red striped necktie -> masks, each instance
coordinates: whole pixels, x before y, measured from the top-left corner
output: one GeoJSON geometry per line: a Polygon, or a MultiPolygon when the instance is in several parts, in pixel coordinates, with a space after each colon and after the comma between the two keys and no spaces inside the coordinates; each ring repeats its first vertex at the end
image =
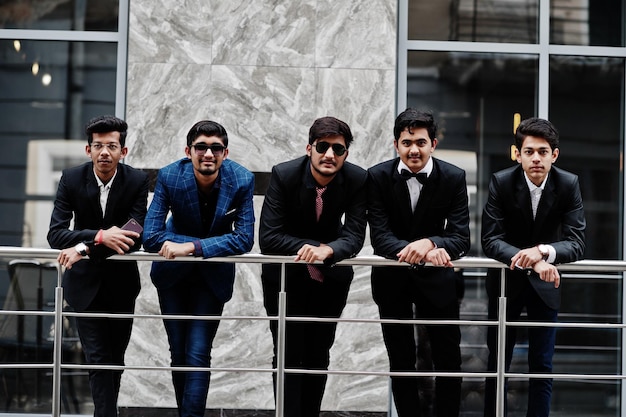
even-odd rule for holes
{"type": "MultiPolygon", "coordinates": [[[[322,194],[326,191],[326,187],[316,187],[316,194],[317,192],[315,203],[316,218],[318,222],[322,212],[323,207],[323,203],[322,194]]],[[[323,283],[324,277],[322,273],[319,268],[311,264],[307,264],[307,268],[312,279],[316,280],[323,283]]]]}

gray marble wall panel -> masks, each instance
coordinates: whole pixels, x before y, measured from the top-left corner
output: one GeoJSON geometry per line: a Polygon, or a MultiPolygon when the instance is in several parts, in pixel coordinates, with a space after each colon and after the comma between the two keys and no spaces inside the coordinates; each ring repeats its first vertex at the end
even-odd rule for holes
{"type": "MultiPolygon", "coordinates": [[[[332,114],[351,125],[355,138],[348,160],[366,168],[392,156],[392,127],[395,114],[396,4],[394,0],[349,1],[313,0],[292,1],[284,0],[135,0],[131,1],[127,92],[127,119],[130,125],[127,163],[140,168],[159,168],[183,156],[187,130],[197,121],[208,117],[223,124],[229,132],[230,157],[254,171],[270,172],[272,165],[304,154],[309,127],[315,118],[332,114]]],[[[222,321],[215,341],[212,366],[228,368],[271,368],[271,340],[267,320],[222,321]]],[[[331,353],[331,370],[388,370],[388,362],[378,324],[340,323],[331,353]]],[[[211,408],[273,408],[271,373],[213,372],[207,405],[211,408]]],[[[388,395],[386,377],[330,375],[323,403],[324,410],[386,411],[388,395]]],[[[169,372],[145,370],[124,373],[119,406],[175,407],[169,372]]],[[[165,333],[160,319],[137,319],[126,360],[131,365],[167,366],[169,353],[165,333]]],[[[226,306],[224,315],[264,317],[259,265],[238,264],[234,297],[226,306]]],[[[377,318],[377,310],[371,298],[368,267],[357,267],[344,317],[377,318]]],[[[157,294],[148,277],[149,263],[141,266],[143,287],[137,303],[137,314],[158,314],[157,294]]],[[[257,220],[263,200],[260,195],[254,198],[257,220]]],[[[372,253],[368,245],[361,253],[372,253]]]]}
{"type": "Polygon", "coordinates": [[[316,66],[333,68],[390,69],[395,70],[396,56],[396,16],[397,2],[386,0],[347,0],[342,1],[322,0],[317,2],[316,29],[316,66]]]}

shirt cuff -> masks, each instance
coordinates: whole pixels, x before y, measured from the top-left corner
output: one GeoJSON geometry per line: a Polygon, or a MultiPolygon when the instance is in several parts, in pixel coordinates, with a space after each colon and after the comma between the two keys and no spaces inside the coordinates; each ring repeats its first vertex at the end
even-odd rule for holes
{"type": "Polygon", "coordinates": [[[552,264],[555,262],[556,258],[556,252],[555,248],[551,245],[546,245],[548,249],[548,256],[546,260],[548,263],[552,264]]]}
{"type": "Polygon", "coordinates": [[[202,257],[203,255],[202,247],[201,244],[200,240],[194,240],[193,242],[194,246],[194,250],[193,255],[196,257],[202,257]]]}

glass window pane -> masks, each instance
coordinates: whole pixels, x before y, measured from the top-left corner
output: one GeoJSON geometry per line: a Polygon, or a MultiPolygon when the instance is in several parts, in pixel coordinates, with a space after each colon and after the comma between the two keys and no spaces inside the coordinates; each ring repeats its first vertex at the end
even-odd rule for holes
{"type": "Polygon", "coordinates": [[[537,43],[537,34],[538,0],[502,0],[498,1],[486,0],[409,0],[408,32],[410,40],[472,41],[479,42],[537,43]]]}
{"type": "Polygon", "coordinates": [[[550,17],[550,42],[554,44],[596,46],[609,46],[620,47],[625,45],[625,22],[624,17],[626,0],[603,0],[599,1],[577,0],[553,0],[551,4],[550,17]]]}
{"type": "Polygon", "coordinates": [[[561,138],[561,152],[558,165],[579,175],[587,222],[585,259],[622,259],[622,241],[620,224],[623,219],[621,193],[623,187],[620,155],[623,148],[623,133],[624,71],[625,60],[620,58],[608,58],[553,56],[550,60],[550,118],[559,130],[561,138]]]}
{"type": "Polygon", "coordinates": [[[451,161],[466,170],[470,204],[471,228],[472,256],[481,256],[479,226],[490,174],[495,171],[514,164],[510,157],[510,147],[513,143],[513,119],[517,112],[528,118],[534,114],[536,107],[538,56],[526,55],[432,52],[412,52],[408,54],[407,104],[412,107],[426,107],[434,111],[440,127],[439,142],[435,155],[443,159],[460,158],[451,161]]]}
{"type": "MultiPolygon", "coordinates": [[[[84,125],[91,117],[101,114],[115,114],[117,47],[114,43],[49,41],[24,41],[0,40],[0,141],[3,145],[3,151],[0,155],[0,177],[12,180],[0,182],[0,206],[4,215],[0,224],[0,245],[46,247],[45,231],[41,242],[41,228],[46,228],[49,222],[29,215],[31,211],[23,200],[30,199],[40,200],[37,204],[53,201],[55,190],[54,176],[60,174],[58,159],[62,159],[72,164],[76,163],[75,155],[70,155],[58,146],[44,147],[45,142],[53,140],[84,139],[84,125]],[[45,188],[26,180],[30,174],[32,178],[41,178],[49,180],[45,188]],[[38,169],[47,167],[54,171],[42,176],[38,169]],[[28,155],[37,155],[39,163],[32,163],[28,155]],[[46,165],[40,165],[47,154],[46,165]],[[60,150],[62,154],[58,155],[54,150],[60,150]]],[[[76,148],[84,154],[84,149],[75,143],[71,148],[76,148]]]]}
{"type": "MultiPolygon", "coordinates": [[[[622,205],[623,175],[622,169],[624,89],[624,59],[571,56],[551,56],[550,61],[549,115],[560,133],[560,153],[556,165],[578,175],[582,194],[587,224],[585,235],[586,247],[584,259],[622,259],[623,247],[622,239],[623,209],[622,205]]],[[[555,353],[555,372],[620,374],[621,370],[621,331],[614,329],[561,328],[557,334],[557,345],[570,346],[555,353]]],[[[562,302],[559,316],[562,321],[622,322],[622,274],[603,274],[601,278],[584,279],[581,275],[564,279],[562,302]]],[[[618,415],[620,392],[619,382],[607,381],[602,386],[585,389],[586,403],[607,404],[603,410],[588,409],[586,415],[618,415]]],[[[565,386],[564,390],[571,392],[581,391],[583,387],[565,386]]]]}
{"type": "Polygon", "coordinates": [[[83,30],[118,31],[119,0],[67,0],[33,1],[9,0],[0,2],[0,28],[15,29],[60,30],[83,30]]]}

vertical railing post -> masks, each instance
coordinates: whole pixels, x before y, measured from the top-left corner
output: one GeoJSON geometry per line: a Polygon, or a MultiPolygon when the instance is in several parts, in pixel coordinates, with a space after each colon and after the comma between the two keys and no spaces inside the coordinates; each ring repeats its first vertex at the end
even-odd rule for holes
{"type": "Polygon", "coordinates": [[[276,389],[276,417],[283,417],[284,413],[284,390],[285,368],[285,345],[286,311],[286,291],[285,287],[286,277],[286,270],[285,263],[281,263],[281,286],[278,298],[278,329],[277,344],[276,348],[277,352],[276,389]]]}
{"type": "Polygon", "coordinates": [[[506,352],[506,312],[507,300],[505,294],[505,281],[506,273],[504,268],[502,268],[501,273],[500,294],[498,308],[498,334],[497,365],[496,390],[496,417],[504,417],[506,399],[505,392],[505,382],[506,352]]]}
{"type": "Polygon", "coordinates": [[[63,311],[63,289],[61,283],[61,279],[62,271],[61,266],[57,264],[58,278],[58,282],[55,291],[54,341],[53,348],[53,375],[52,398],[52,417],[60,417],[61,410],[61,373],[62,351],[63,319],[62,313],[63,311]]]}

